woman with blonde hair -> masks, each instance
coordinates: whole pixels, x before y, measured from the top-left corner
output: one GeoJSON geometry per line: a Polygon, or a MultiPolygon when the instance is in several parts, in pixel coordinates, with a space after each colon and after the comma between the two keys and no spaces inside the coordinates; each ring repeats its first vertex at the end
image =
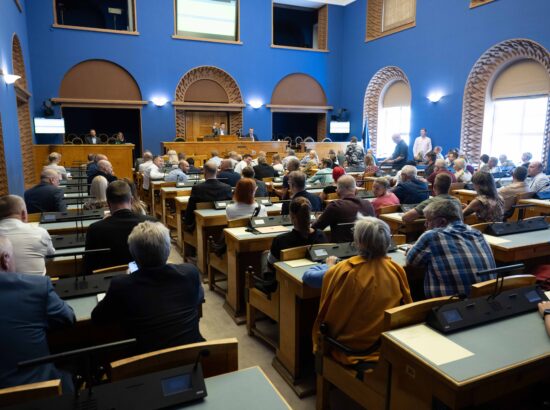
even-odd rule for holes
{"type": "Polygon", "coordinates": [[[174,150],[170,150],[167,152],[168,158],[168,164],[172,166],[173,167],[177,167],[179,161],[177,152],[174,150]]]}

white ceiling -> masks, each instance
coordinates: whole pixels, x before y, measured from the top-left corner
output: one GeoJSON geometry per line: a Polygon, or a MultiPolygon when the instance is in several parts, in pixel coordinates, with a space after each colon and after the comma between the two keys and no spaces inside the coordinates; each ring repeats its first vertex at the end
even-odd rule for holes
{"type": "Polygon", "coordinates": [[[274,3],[279,4],[283,4],[297,6],[302,7],[317,8],[322,6],[326,4],[330,4],[334,5],[345,6],[355,1],[356,0],[319,0],[321,1],[313,0],[275,0],[274,3]]]}

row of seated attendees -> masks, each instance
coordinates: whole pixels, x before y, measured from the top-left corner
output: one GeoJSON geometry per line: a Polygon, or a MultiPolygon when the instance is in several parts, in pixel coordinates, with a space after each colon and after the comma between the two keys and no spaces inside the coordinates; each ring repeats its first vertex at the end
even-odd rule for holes
{"type": "MultiPolygon", "coordinates": [[[[338,197],[323,209],[323,200],[306,189],[307,177],[301,169],[301,161],[292,153],[270,166],[263,154],[258,157],[255,166],[251,155],[233,156],[223,159],[216,154],[203,166],[204,182],[193,186],[184,219],[185,230],[194,231],[194,211],[198,203],[234,199],[234,203],[226,208],[228,219],[265,215],[265,207],[255,204],[254,197],[268,195],[265,183],[255,174],[262,168],[273,167],[273,176],[284,173],[282,188],[276,191],[284,200],[282,214],[289,214],[294,229],[275,238],[266,259],[269,272],[280,257],[281,250],[297,246],[327,242],[323,229],[329,226],[334,233],[342,222],[354,223],[354,229],[333,237],[331,241],[354,241],[358,255],[342,262],[329,258],[326,264],[314,268],[304,276],[305,283],[322,288],[320,309],[313,333],[313,341],[316,349],[320,322],[327,323],[332,332],[352,348],[364,350],[373,345],[380,335],[384,309],[412,302],[406,276],[402,268],[386,257],[391,239],[389,225],[373,216],[389,203],[418,204],[402,218],[411,220],[425,216],[427,230],[407,253],[407,264],[425,267],[424,295],[428,297],[469,293],[471,284],[491,278],[474,276],[475,272],[496,267],[491,249],[481,233],[462,222],[465,215],[476,213],[481,220],[498,221],[503,219],[503,201],[498,194],[493,174],[480,170],[471,178],[478,196],[466,208],[448,194],[453,179],[448,172],[438,172],[433,180],[433,198],[426,180],[417,176],[417,169],[411,165],[403,166],[393,189],[388,178],[376,179],[373,190],[376,197],[372,202],[357,197],[356,180],[340,165],[350,165],[348,157],[366,159],[357,153],[363,149],[355,141],[349,145],[344,160],[327,158],[316,162],[321,167],[309,181],[323,180],[325,198],[331,186],[338,197]],[[322,212],[312,225],[310,215],[322,212]]],[[[170,231],[133,205],[140,202],[128,181],[117,180],[107,159],[98,154],[87,163],[88,178],[105,192],[105,201],[111,215],[90,225],[86,235],[86,250],[110,248],[108,255],[86,254],[84,260],[85,273],[90,273],[99,268],[137,262],[138,270],[131,275],[113,279],[107,294],[92,313],[92,320],[99,323],[114,322],[121,324],[129,336],[137,338],[137,351],[142,352],[204,340],[199,332],[197,307],[204,299],[199,270],[191,264],[167,265],[170,248],[170,231]]],[[[29,314],[27,320],[39,329],[19,329],[13,320],[4,319],[0,325],[3,333],[11,336],[2,340],[3,351],[14,355],[0,365],[0,388],[58,377],[52,365],[26,372],[15,368],[18,361],[48,354],[45,332],[49,325],[71,325],[75,320],[71,308],[56,295],[45,273],[44,257],[55,252],[49,234],[44,229],[26,224],[28,207],[44,213],[46,202],[59,195],[59,174],[56,169],[43,169],[41,185],[47,185],[49,192],[36,200],[26,192],[25,201],[11,194],[0,198],[0,267],[3,272],[18,273],[10,278],[16,283],[12,289],[28,288],[30,292],[41,292],[41,306],[46,302],[49,311],[29,314]],[[41,266],[29,266],[39,260],[41,266]],[[40,279],[28,279],[29,273],[40,279]]],[[[165,178],[163,159],[146,152],[137,170],[144,174],[143,185],[148,181],[165,178]]],[[[179,156],[168,175],[175,171],[188,177],[192,174],[190,160],[179,156]]],[[[335,356],[344,364],[375,358],[376,354],[357,358],[335,356]]],[[[514,182],[525,182],[525,167],[517,167],[514,172],[514,182]]],[[[11,310],[6,304],[4,312],[11,310]]]]}

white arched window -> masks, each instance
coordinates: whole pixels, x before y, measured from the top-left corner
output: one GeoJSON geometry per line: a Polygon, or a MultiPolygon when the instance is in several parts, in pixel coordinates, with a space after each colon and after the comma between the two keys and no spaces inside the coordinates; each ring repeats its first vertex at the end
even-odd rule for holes
{"type": "Polygon", "coordinates": [[[544,66],[536,61],[523,59],[510,65],[496,75],[493,81],[492,87],[489,87],[485,112],[482,145],[482,153],[497,157],[503,153],[515,163],[519,163],[523,152],[532,152],[533,158],[542,159],[544,147],[545,128],[550,88],[550,78],[544,66]]]}
{"type": "Polygon", "coordinates": [[[393,134],[399,133],[407,144],[409,144],[410,130],[411,106],[411,93],[409,85],[406,82],[399,80],[388,85],[385,91],[381,94],[378,121],[377,156],[386,157],[392,154],[395,148],[395,144],[391,138],[393,134]]]}

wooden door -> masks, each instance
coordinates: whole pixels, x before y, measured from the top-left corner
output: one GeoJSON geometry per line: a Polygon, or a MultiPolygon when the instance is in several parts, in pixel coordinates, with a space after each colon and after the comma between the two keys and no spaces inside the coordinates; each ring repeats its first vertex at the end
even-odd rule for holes
{"type": "Polygon", "coordinates": [[[186,139],[190,141],[199,137],[212,134],[212,125],[215,123],[225,122],[227,131],[229,128],[227,112],[218,112],[196,111],[185,111],[185,125],[186,139]]]}

